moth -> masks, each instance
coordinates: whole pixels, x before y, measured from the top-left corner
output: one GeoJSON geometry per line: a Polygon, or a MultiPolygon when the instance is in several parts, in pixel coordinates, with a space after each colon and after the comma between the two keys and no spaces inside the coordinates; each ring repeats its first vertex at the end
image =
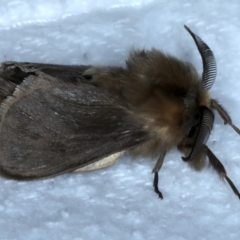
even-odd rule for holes
{"type": "Polygon", "coordinates": [[[144,156],[157,160],[153,169],[154,177],[153,183],[154,189],[159,197],[164,198],[158,187],[158,173],[162,166],[165,157],[168,151],[175,147],[185,156],[181,158],[196,170],[201,170],[206,163],[206,158],[219,175],[228,182],[234,193],[240,198],[240,193],[228,176],[223,165],[206,144],[213,128],[215,110],[223,120],[224,124],[228,124],[240,135],[240,130],[235,126],[226,110],[214,99],[210,97],[209,91],[215,81],[217,69],[214,54],[205,42],[188,28],[184,26],[193,39],[201,56],[203,64],[203,71],[202,76],[198,76],[197,72],[191,63],[182,61],[159,50],[134,50],[130,54],[125,67],[105,66],[75,66],[19,62],[2,62],[0,73],[0,169],[11,177],[27,179],[48,177],[70,171],[100,168],[112,164],[123,152],[128,152],[135,157],[144,156]]]}

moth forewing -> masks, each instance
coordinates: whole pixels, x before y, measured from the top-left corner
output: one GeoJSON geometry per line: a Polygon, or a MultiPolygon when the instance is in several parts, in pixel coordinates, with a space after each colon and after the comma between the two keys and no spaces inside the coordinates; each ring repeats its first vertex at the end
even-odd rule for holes
{"type": "Polygon", "coordinates": [[[76,85],[72,83],[67,83],[40,72],[39,76],[31,76],[24,80],[22,84],[16,89],[12,97],[8,97],[1,106],[0,119],[0,144],[1,166],[2,170],[12,175],[18,177],[35,178],[44,177],[74,170],[92,163],[117,152],[120,152],[142,142],[148,140],[149,135],[144,129],[144,125],[135,119],[131,112],[127,110],[113,99],[107,91],[101,90],[90,85],[84,84],[76,85]]]}

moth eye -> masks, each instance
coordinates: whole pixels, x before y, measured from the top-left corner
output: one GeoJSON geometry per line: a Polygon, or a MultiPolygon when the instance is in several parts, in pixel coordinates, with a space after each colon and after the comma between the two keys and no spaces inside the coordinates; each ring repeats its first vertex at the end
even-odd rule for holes
{"type": "Polygon", "coordinates": [[[83,77],[84,79],[90,81],[88,80],[92,80],[92,75],[83,75],[83,77]]]}
{"type": "Polygon", "coordinates": [[[200,121],[200,117],[199,113],[195,115],[192,122],[192,126],[188,134],[187,133],[187,137],[191,137],[190,138],[194,136],[197,130],[197,126],[199,125],[200,121]]]}
{"type": "Polygon", "coordinates": [[[199,124],[200,120],[200,117],[199,113],[195,115],[193,119],[193,122],[192,126],[194,127],[199,124]]]}

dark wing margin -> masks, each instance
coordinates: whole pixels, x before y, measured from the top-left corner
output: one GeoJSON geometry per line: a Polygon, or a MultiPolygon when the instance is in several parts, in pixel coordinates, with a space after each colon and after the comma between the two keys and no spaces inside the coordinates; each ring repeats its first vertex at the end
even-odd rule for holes
{"type": "Polygon", "coordinates": [[[116,101],[114,99],[108,91],[86,84],[79,84],[67,83],[40,72],[39,76],[31,76],[24,80],[15,90],[13,96],[7,98],[2,104],[0,110],[0,167],[2,171],[18,178],[39,178],[58,174],[63,172],[70,171],[89,164],[109,155],[129,148],[144,142],[151,138],[144,128],[144,124],[134,117],[134,115],[116,101]]]}

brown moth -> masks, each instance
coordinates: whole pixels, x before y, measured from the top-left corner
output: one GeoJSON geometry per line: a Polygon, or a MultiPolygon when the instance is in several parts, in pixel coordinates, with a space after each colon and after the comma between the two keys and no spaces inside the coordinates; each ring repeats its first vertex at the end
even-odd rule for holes
{"type": "Polygon", "coordinates": [[[35,63],[3,62],[0,71],[0,169],[5,173],[13,177],[27,179],[46,177],[79,169],[81,171],[105,167],[112,164],[126,151],[136,156],[145,156],[158,159],[152,173],[155,173],[153,183],[155,191],[161,199],[162,195],[158,188],[158,173],[162,166],[165,156],[170,149],[177,147],[185,156],[181,158],[197,170],[201,170],[206,162],[206,158],[221,177],[227,181],[236,195],[240,198],[240,193],[229,178],[223,165],[206,145],[213,127],[214,119],[213,109],[217,111],[224,121],[224,124],[228,124],[240,135],[240,130],[235,126],[227,112],[215,99],[211,99],[208,91],[212,86],[216,77],[216,62],[212,51],[203,40],[185,26],[195,42],[203,61],[203,73],[200,78],[192,64],[180,60],[155,49],[135,51],[131,52],[125,67],[85,66],[71,66],[35,63]]]}

